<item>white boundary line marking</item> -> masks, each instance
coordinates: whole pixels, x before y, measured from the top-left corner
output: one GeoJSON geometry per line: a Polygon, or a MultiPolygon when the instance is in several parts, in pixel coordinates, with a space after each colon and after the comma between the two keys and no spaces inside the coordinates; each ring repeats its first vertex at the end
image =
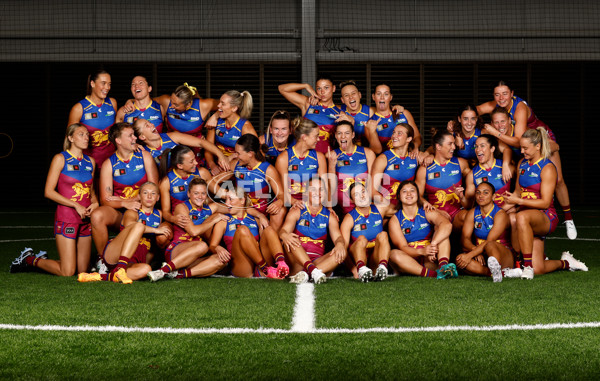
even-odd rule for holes
{"type": "Polygon", "coordinates": [[[40,228],[53,228],[53,226],[0,226],[0,229],[23,229],[40,228]]]}
{"type": "Polygon", "coordinates": [[[315,322],[314,307],[315,303],[314,290],[314,283],[305,283],[303,284],[299,284],[296,289],[296,299],[294,309],[294,313],[291,330],[293,332],[311,332],[315,330],[315,322]]]}
{"type": "Polygon", "coordinates": [[[33,238],[25,239],[7,240],[0,240],[0,243],[7,243],[20,242],[39,241],[46,241],[55,240],[55,237],[52,237],[48,238],[39,238],[31,239],[33,238]]]}
{"type": "Polygon", "coordinates": [[[578,323],[560,323],[525,325],[514,324],[510,325],[476,326],[444,326],[422,327],[380,327],[351,329],[341,328],[328,328],[312,329],[308,331],[297,331],[284,329],[266,328],[197,328],[141,327],[107,326],[72,326],[50,325],[28,325],[0,324],[0,330],[60,331],[83,332],[105,332],[183,334],[290,334],[307,333],[316,334],[357,333],[402,333],[425,332],[449,332],[466,331],[470,332],[477,331],[483,332],[498,331],[521,331],[544,330],[590,328],[600,328],[600,322],[582,322],[578,323]]]}

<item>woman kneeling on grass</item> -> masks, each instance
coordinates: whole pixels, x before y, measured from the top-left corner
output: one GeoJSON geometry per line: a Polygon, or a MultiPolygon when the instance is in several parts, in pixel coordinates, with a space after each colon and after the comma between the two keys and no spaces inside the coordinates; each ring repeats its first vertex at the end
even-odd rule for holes
{"type": "Polygon", "coordinates": [[[462,244],[466,252],[457,256],[456,261],[456,266],[469,274],[488,276],[492,276],[494,282],[501,282],[503,277],[521,277],[521,269],[514,268],[514,259],[508,239],[508,231],[510,223],[507,213],[493,201],[496,190],[490,182],[480,182],[475,191],[475,200],[477,205],[467,213],[462,233],[462,244]],[[484,253],[487,258],[487,266],[485,260],[484,253]],[[474,237],[476,242],[472,242],[474,237]]]}
{"type": "Polygon", "coordinates": [[[391,250],[390,257],[391,266],[397,271],[424,277],[436,277],[440,279],[458,277],[456,266],[449,262],[450,252],[450,244],[449,237],[452,230],[452,225],[448,219],[443,216],[436,210],[426,211],[421,204],[418,187],[414,181],[406,180],[399,185],[396,196],[398,201],[396,214],[390,219],[388,227],[389,231],[398,233],[391,236],[392,243],[400,249],[391,250]]]}
{"type": "Polygon", "coordinates": [[[219,221],[213,228],[209,247],[210,251],[229,261],[232,275],[245,278],[262,277],[282,279],[289,274],[289,268],[285,260],[281,243],[277,234],[273,228],[259,223],[256,218],[249,214],[252,202],[241,186],[233,186],[223,192],[229,212],[226,216],[228,221],[219,221]],[[226,244],[226,249],[220,246],[221,240],[226,244]]]}
{"type": "Polygon", "coordinates": [[[162,216],[160,210],[154,207],[159,198],[160,193],[157,185],[148,181],[140,187],[139,192],[141,206],[139,210],[127,210],[124,214],[120,233],[113,239],[108,242],[103,252],[102,259],[106,272],[101,269],[100,272],[90,273],[79,273],[78,282],[87,282],[105,280],[128,284],[135,280],[143,279],[151,269],[148,258],[151,242],[155,235],[162,235],[170,238],[172,233],[170,228],[161,222],[162,216]]]}
{"type": "Polygon", "coordinates": [[[307,202],[301,207],[295,207],[291,208],[280,231],[281,240],[289,256],[292,260],[292,276],[289,282],[296,283],[307,283],[310,277],[315,284],[323,283],[327,280],[325,274],[332,271],[345,260],[347,255],[344,240],[340,232],[339,223],[336,216],[328,209],[323,206],[326,192],[323,181],[316,175],[307,182],[307,202]],[[329,235],[335,246],[331,252],[325,254],[325,243],[329,235]]]}

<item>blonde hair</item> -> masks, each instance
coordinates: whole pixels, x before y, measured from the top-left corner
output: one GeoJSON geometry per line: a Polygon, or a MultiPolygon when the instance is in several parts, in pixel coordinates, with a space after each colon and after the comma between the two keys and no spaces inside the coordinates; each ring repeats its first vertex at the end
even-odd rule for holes
{"type": "Polygon", "coordinates": [[[72,144],[70,140],[69,141],[69,137],[72,137],[75,132],[79,127],[83,127],[85,128],[82,124],[78,123],[75,123],[68,126],[66,131],[65,136],[63,143],[63,151],[66,151],[70,149],[72,144]]]}
{"type": "Polygon", "coordinates": [[[319,126],[314,122],[308,119],[301,117],[296,117],[292,122],[292,126],[293,132],[297,142],[299,142],[302,135],[308,135],[315,129],[319,126]]]}
{"type": "Polygon", "coordinates": [[[230,105],[238,108],[237,113],[241,118],[246,119],[250,118],[253,105],[253,100],[251,94],[247,91],[240,92],[235,90],[230,90],[224,93],[224,94],[230,97],[230,105]]]}
{"type": "Polygon", "coordinates": [[[529,129],[523,133],[522,137],[527,139],[534,145],[540,144],[540,154],[543,159],[548,159],[551,155],[550,143],[550,139],[547,130],[543,127],[538,127],[535,129],[529,129]]]}

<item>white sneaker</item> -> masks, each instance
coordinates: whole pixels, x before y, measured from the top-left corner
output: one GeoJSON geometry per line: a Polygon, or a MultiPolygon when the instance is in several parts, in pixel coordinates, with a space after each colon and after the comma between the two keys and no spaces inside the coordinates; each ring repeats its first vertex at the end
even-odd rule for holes
{"type": "Polygon", "coordinates": [[[565,251],[567,252],[563,252],[561,256],[561,260],[567,261],[569,264],[569,270],[572,271],[588,271],[588,267],[582,262],[576,259],[571,255],[569,251],[565,251]]]}
{"type": "Polygon", "coordinates": [[[577,238],[577,230],[576,228],[573,220],[565,220],[564,223],[566,227],[566,232],[569,239],[574,240],[577,238]]]}
{"type": "Polygon", "coordinates": [[[370,281],[373,277],[373,273],[371,269],[366,266],[362,266],[358,271],[358,279],[365,283],[370,281]]]}
{"type": "Polygon", "coordinates": [[[320,269],[316,268],[312,271],[311,277],[312,276],[313,283],[318,284],[325,283],[326,281],[326,276],[320,269]]]}
{"type": "Polygon", "coordinates": [[[386,266],[382,264],[380,264],[377,269],[375,275],[375,281],[382,281],[387,278],[388,274],[388,271],[386,266]]]}
{"type": "Polygon", "coordinates": [[[494,283],[501,282],[503,277],[501,267],[499,263],[495,257],[491,256],[490,256],[487,261],[488,267],[492,275],[493,281],[494,283]]]}
{"type": "MultiPolygon", "coordinates": [[[[178,273],[179,273],[177,269],[174,270],[168,273],[165,273],[165,276],[169,279],[173,279],[177,277],[178,273]]],[[[164,261],[161,267],[161,268],[166,266],[168,264],[165,262],[164,261]]]]}
{"type": "Polygon", "coordinates": [[[307,283],[309,279],[309,278],[308,274],[304,271],[299,271],[298,273],[290,277],[290,283],[299,284],[307,283]]]}
{"type": "Polygon", "coordinates": [[[101,260],[100,259],[97,263],[97,272],[102,275],[103,274],[107,274],[109,273],[108,268],[105,263],[101,260]]]}
{"type": "Polygon", "coordinates": [[[147,275],[150,280],[150,281],[155,282],[160,280],[164,278],[165,274],[165,272],[160,269],[152,271],[151,271],[147,273],[147,275]]]}
{"type": "Polygon", "coordinates": [[[506,269],[502,269],[502,273],[505,278],[520,278],[522,274],[522,269],[520,268],[504,268],[506,269]]]}
{"type": "Polygon", "coordinates": [[[528,266],[527,266],[523,268],[522,272],[521,279],[526,279],[530,280],[534,278],[534,271],[532,267],[528,266]]]}

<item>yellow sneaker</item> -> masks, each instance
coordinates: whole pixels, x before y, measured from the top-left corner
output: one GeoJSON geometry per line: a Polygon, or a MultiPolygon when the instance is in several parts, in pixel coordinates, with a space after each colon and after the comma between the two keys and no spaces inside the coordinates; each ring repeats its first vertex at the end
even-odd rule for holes
{"type": "Polygon", "coordinates": [[[131,284],[132,280],[128,277],[125,269],[124,268],[120,268],[113,276],[113,282],[119,282],[125,284],[131,284]]]}
{"type": "Polygon", "coordinates": [[[79,273],[77,278],[78,282],[88,282],[101,281],[102,279],[101,275],[97,272],[93,272],[95,273],[79,273]]]}

